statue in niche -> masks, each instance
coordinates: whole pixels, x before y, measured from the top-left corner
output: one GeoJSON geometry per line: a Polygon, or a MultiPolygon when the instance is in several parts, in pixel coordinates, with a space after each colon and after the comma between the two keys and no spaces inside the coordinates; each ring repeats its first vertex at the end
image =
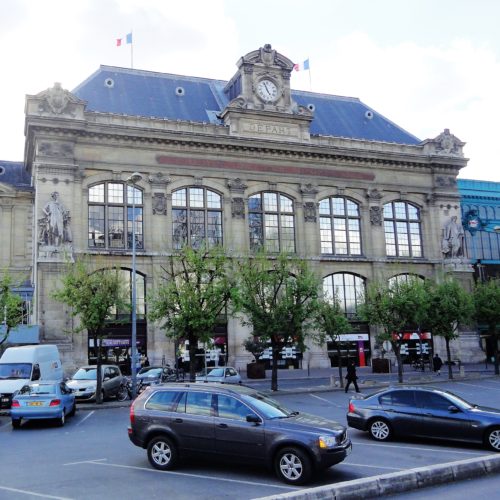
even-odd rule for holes
{"type": "Polygon", "coordinates": [[[53,246],[59,246],[64,243],[70,243],[72,239],[71,231],[69,226],[70,222],[70,214],[58,200],[59,196],[59,192],[53,192],[49,201],[45,205],[43,209],[44,216],[39,221],[39,242],[44,245],[53,246]]]}
{"type": "Polygon", "coordinates": [[[464,239],[465,233],[462,224],[457,221],[457,216],[452,216],[443,228],[442,245],[442,252],[446,259],[456,259],[462,257],[464,254],[464,239]]]}

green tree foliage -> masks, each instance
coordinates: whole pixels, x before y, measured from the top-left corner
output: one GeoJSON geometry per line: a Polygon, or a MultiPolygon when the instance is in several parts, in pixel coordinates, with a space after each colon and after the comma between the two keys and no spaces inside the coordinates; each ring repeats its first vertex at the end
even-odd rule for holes
{"type": "Polygon", "coordinates": [[[431,331],[434,336],[442,336],[445,340],[449,379],[453,378],[451,361],[450,342],[454,339],[458,337],[458,324],[470,322],[473,312],[473,304],[471,295],[464,290],[458,281],[450,276],[445,276],[441,282],[437,283],[433,282],[428,288],[429,300],[429,306],[425,323],[427,328],[431,331]]]}
{"type": "Polygon", "coordinates": [[[488,333],[493,339],[495,374],[499,375],[498,345],[500,329],[500,279],[491,279],[486,282],[477,284],[475,288],[473,297],[475,309],[474,314],[476,321],[480,324],[487,325],[488,333]]]}
{"type": "Polygon", "coordinates": [[[22,322],[22,299],[16,294],[12,292],[13,285],[13,279],[8,273],[4,273],[0,280],[0,324],[5,327],[0,339],[0,346],[5,342],[6,342],[12,329],[14,328],[22,322]]]}
{"type": "Polygon", "coordinates": [[[309,268],[306,262],[283,254],[273,257],[260,252],[257,256],[240,261],[238,272],[238,285],[234,297],[235,309],[243,313],[242,324],[253,327],[253,335],[263,342],[268,342],[272,349],[272,372],[271,389],[275,391],[278,387],[278,361],[280,353],[284,346],[294,343],[301,351],[305,350],[305,338],[312,330],[314,314],[318,304],[319,280],[309,268]]]}
{"type": "Polygon", "coordinates": [[[153,297],[148,301],[149,317],[154,321],[160,321],[165,329],[167,336],[178,341],[188,340],[189,344],[190,368],[190,380],[194,382],[196,374],[196,354],[199,342],[206,343],[210,341],[213,336],[214,330],[230,301],[233,285],[229,259],[225,255],[223,249],[219,247],[208,249],[204,247],[196,250],[186,246],[176,255],[169,257],[167,266],[162,268],[163,272],[162,282],[153,293],[153,297]]]}
{"type": "Polygon", "coordinates": [[[366,321],[372,325],[380,327],[382,331],[378,335],[378,342],[389,341],[396,357],[398,368],[398,382],[403,383],[403,366],[401,354],[401,346],[404,342],[404,332],[409,329],[419,331],[427,315],[428,305],[427,285],[420,278],[413,278],[406,281],[395,281],[391,283],[374,283],[368,287],[364,302],[358,310],[358,314],[366,321]]]}
{"type": "Polygon", "coordinates": [[[95,269],[92,265],[80,259],[75,264],[69,265],[67,271],[62,278],[62,287],[53,293],[53,297],[58,301],[71,307],[71,315],[79,317],[79,325],[75,328],[76,332],[87,331],[90,338],[92,338],[97,350],[97,383],[96,400],[98,404],[102,402],[101,388],[102,340],[105,335],[105,325],[113,309],[125,310],[128,306],[126,299],[127,291],[122,281],[119,269],[95,269]]]}
{"type": "Polygon", "coordinates": [[[341,348],[342,347],[341,334],[348,332],[351,328],[350,324],[346,317],[344,312],[337,297],[330,298],[325,297],[318,302],[318,308],[315,315],[315,328],[319,335],[319,342],[324,343],[326,339],[330,340],[336,348],[339,362],[338,371],[339,369],[339,378],[341,387],[344,387],[343,375],[342,371],[341,348]]]}

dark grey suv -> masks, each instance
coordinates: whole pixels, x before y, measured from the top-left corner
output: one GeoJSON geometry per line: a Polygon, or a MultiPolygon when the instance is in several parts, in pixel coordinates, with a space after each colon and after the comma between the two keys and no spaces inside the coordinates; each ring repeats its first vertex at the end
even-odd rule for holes
{"type": "Polygon", "coordinates": [[[148,458],[152,466],[160,470],[168,470],[176,466],[180,459],[189,455],[199,457],[217,457],[255,464],[265,463],[274,469],[279,478],[290,484],[303,484],[310,479],[314,471],[327,468],[344,460],[351,450],[351,443],[345,427],[337,422],[306,414],[289,411],[277,402],[250,388],[242,386],[191,383],[187,384],[165,384],[149,388],[137,397],[131,407],[130,416],[129,438],[137,446],[147,449],[148,458]]]}

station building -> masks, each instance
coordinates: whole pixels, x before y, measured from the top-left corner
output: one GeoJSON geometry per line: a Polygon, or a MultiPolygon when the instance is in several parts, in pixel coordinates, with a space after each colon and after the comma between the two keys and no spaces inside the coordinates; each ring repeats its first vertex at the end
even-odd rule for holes
{"type": "MultiPolygon", "coordinates": [[[[20,180],[7,183],[0,173],[0,223],[5,239],[0,253],[2,267],[31,272],[27,285],[33,293],[31,322],[38,327],[39,342],[58,343],[66,363],[81,364],[93,359],[93,345],[85,334],[70,333],[74,326],[70,311],[52,298],[51,293],[59,284],[67,262],[83,256],[122,270],[125,282],[132,283],[132,222],[135,218],[138,347],[155,363],[176,358],[174,345],[160,328],[147,320],[147,297],[159,279],[167,257],[184,245],[222,244],[229,255],[247,255],[263,245],[269,252],[288,251],[307,261],[322,280],[325,291],[338,294],[353,330],[343,337],[347,347],[342,356],[355,357],[362,366],[379,354],[374,328],[355,319],[360,294],[370,281],[399,279],[411,274],[426,278],[439,276],[444,270],[453,272],[467,290],[472,288],[474,271],[462,241],[453,246],[448,236],[462,216],[456,175],[466,164],[462,141],[436,123],[436,137],[420,140],[357,98],[292,90],[294,63],[268,44],[239,58],[234,75],[225,81],[116,67],[102,66],[70,92],[59,84],[26,98],[25,157],[22,163],[10,165],[20,180]]],[[[207,349],[214,357],[242,369],[252,357],[241,345],[251,332],[236,318],[228,316],[207,349]]],[[[464,331],[453,344],[454,356],[465,362],[484,359],[477,331],[464,331]]],[[[107,347],[119,358],[130,345],[130,321],[110,323],[107,347]]],[[[339,363],[332,349],[311,344],[300,360],[303,367],[325,367],[339,363]]],[[[295,350],[290,346],[293,362],[297,365],[295,350]]],[[[445,351],[437,338],[434,348],[445,351]]],[[[414,332],[408,332],[408,340],[414,340],[414,332]]]]}

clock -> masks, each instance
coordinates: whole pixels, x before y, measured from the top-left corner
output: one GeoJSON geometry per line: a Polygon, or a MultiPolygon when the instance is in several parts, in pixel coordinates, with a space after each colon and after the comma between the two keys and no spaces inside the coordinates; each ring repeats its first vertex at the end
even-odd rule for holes
{"type": "Polygon", "coordinates": [[[278,88],[276,84],[270,80],[266,79],[262,79],[264,80],[259,81],[257,85],[257,94],[263,101],[268,102],[272,102],[278,98],[278,88]]]}

